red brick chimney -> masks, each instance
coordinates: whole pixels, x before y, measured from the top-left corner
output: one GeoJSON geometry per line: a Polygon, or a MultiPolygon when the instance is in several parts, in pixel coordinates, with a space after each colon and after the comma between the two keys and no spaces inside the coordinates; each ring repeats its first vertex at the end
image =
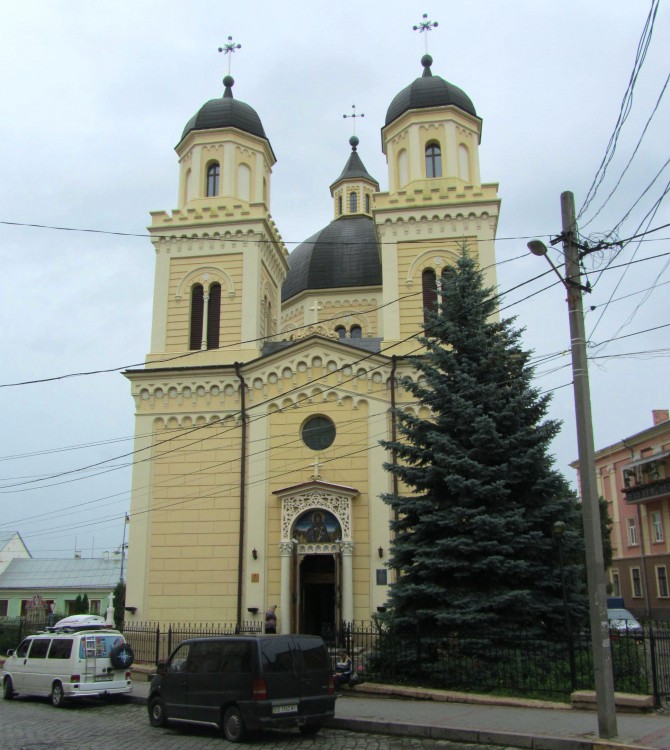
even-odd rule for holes
{"type": "Polygon", "coordinates": [[[670,411],[667,409],[663,410],[652,410],[653,424],[655,426],[661,423],[670,419],[670,411]]]}

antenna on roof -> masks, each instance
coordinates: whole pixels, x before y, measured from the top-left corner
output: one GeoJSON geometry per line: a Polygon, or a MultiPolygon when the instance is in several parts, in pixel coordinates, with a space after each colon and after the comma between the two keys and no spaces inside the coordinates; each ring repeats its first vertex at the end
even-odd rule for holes
{"type": "Polygon", "coordinates": [[[217,51],[225,53],[223,55],[230,55],[228,58],[228,76],[232,75],[231,74],[231,64],[232,56],[234,52],[241,48],[241,44],[237,44],[232,41],[232,36],[228,36],[228,41],[223,47],[219,47],[217,51]]]}
{"type": "Polygon", "coordinates": [[[418,31],[421,33],[427,32],[425,34],[425,53],[428,54],[428,32],[437,27],[438,23],[437,21],[433,22],[434,21],[427,20],[427,13],[422,15],[423,20],[417,25],[413,25],[413,30],[418,31]]]}

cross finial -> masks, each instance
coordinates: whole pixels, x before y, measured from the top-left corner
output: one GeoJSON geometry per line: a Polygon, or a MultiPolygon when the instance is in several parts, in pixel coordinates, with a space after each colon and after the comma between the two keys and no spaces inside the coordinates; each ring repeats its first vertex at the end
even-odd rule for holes
{"type": "Polygon", "coordinates": [[[353,118],[353,134],[355,137],[356,126],[355,128],[356,118],[361,118],[365,116],[364,113],[356,114],[356,105],[352,103],[352,110],[353,110],[352,114],[346,115],[348,114],[343,114],[343,118],[353,118]]]}
{"type": "Polygon", "coordinates": [[[223,47],[219,47],[217,51],[225,53],[223,55],[230,55],[228,58],[228,75],[231,76],[231,62],[233,53],[237,50],[241,48],[241,44],[237,44],[232,41],[232,36],[228,36],[228,41],[223,47]]]}
{"type": "Polygon", "coordinates": [[[313,480],[320,480],[321,478],[320,474],[319,473],[319,459],[318,454],[312,466],[314,467],[314,469],[312,477],[313,480]]]}
{"type": "Polygon", "coordinates": [[[437,21],[433,22],[434,21],[427,20],[427,14],[423,14],[422,18],[423,20],[417,25],[413,26],[413,30],[418,30],[420,34],[426,32],[425,39],[425,53],[428,54],[428,32],[437,27],[438,23],[437,21]]]}

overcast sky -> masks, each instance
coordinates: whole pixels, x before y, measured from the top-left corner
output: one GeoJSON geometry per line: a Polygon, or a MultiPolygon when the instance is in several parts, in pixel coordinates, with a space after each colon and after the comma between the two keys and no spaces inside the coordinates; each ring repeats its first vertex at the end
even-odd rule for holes
{"type": "MultiPolygon", "coordinates": [[[[150,211],[176,208],[178,169],[174,148],[188,119],[208,100],[222,95],[228,60],[216,51],[230,36],[243,47],[233,57],[234,95],[257,109],[278,160],[273,172],[271,211],[289,250],[332,220],[329,187],[348,159],[352,102],[365,117],[357,121],[360,157],[384,190],[388,187],[386,163],[380,148],[380,130],[391,98],[422,73],[423,36],[411,30],[424,13],[440,24],[428,37],[434,72],[467,92],[484,122],[480,157],[482,181],[498,183],[502,205],[496,249],[504,315],[514,315],[537,359],[537,387],[555,391],[550,414],[565,424],[553,447],[557,467],[574,483],[570,462],[577,458],[565,291],[552,276],[515,288],[550,268],[544,259],[529,255],[525,238],[555,236],[561,230],[560,193],[571,189],[579,209],[588,194],[617,123],[652,0],[472,0],[468,2],[271,2],[119,0],[115,2],[3,0],[0,33],[1,221],[145,234],[150,211]]],[[[141,363],[149,348],[154,254],[147,238],[0,225],[0,385],[105,369],[113,372],[0,389],[0,532],[18,530],[35,557],[94,555],[120,548],[129,496],[134,407],[128,383],[118,370],[141,363]],[[105,470],[76,471],[104,460],[105,470]]],[[[651,410],[668,408],[670,227],[624,247],[615,258],[611,250],[585,259],[593,292],[586,297],[591,383],[596,448],[604,447],[651,425],[651,410]]],[[[670,94],[662,98],[633,161],[612,197],[596,216],[624,170],[663,89],[669,71],[670,9],[661,7],[607,175],[579,222],[583,234],[596,241],[617,226],[670,157],[670,94]]],[[[670,222],[667,200],[641,225],[668,185],[670,169],[665,169],[616,232],[621,239],[670,222]]]]}

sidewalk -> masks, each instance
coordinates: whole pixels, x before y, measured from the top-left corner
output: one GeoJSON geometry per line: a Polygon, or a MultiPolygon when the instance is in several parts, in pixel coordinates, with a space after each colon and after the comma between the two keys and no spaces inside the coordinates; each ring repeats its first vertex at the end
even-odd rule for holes
{"type": "MultiPolygon", "coordinates": [[[[657,712],[642,714],[619,713],[616,718],[619,736],[615,742],[598,739],[597,712],[574,709],[565,704],[450,693],[443,691],[412,691],[425,699],[393,697],[390,687],[365,683],[354,690],[346,690],[337,700],[335,717],[328,725],[332,727],[364,732],[544,750],[607,750],[611,748],[652,748],[656,750],[670,750],[670,715],[657,712]]],[[[144,675],[136,674],[133,684],[133,699],[139,702],[146,701],[150,685],[144,675]]]]}

